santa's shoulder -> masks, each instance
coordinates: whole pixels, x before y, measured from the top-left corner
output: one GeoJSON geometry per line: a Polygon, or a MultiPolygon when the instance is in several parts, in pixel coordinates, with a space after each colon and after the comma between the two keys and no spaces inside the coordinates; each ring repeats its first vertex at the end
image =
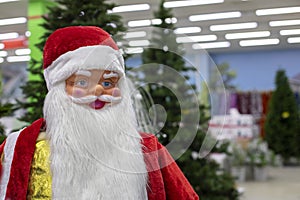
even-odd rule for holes
{"type": "Polygon", "coordinates": [[[157,142],[157,138],[154,134],[150,133],[140,132],[139,134],[141,135],[142,139],[142,143],[148,143],[155,142],[155,143],[157,142]]]}
{"type": "Polygon", "coordinates": [[[16,146],[21,146],[19,147],[25,148],[28,146],[30,146],[35,145],[36,141],[39,141],[44,139],[45,138],[45,134],[41,132],[43,132],[45,126],[45,122],[43,118],[40,118],[32,123],[32,124],[28,126],[10,134],[8,136],[4,142],[2,144],[0,149],[0,153],[2,153],[4,149],[4,145],[10,145],[12,148],[16,146]]]}
{"type": "Polygon", "coordinates": [[[159,142],[157,138],[154,134],[141,132],[140,134],[142,138],[141,143],[143,146],[143,150],[147,152],[150,152],[155,151],[162,148],[162,146],[159,142]]]}

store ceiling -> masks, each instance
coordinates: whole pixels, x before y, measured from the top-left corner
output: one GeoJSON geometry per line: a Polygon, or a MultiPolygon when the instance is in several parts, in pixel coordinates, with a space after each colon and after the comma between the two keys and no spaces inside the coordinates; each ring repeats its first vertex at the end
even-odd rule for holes
{"type": "MultiPolygon", "coordinates": [[[[201,27],[201,33],[185,34],[189,36],[206,35],[217,35],[217,40],[211,42],[222,42],[226,41],[230,42],[230,47],[224,48],[206,49],[210,52],[252,50],[275,49],[300,48],[300,43],[295,43],[291,44],[286,41],[290,37],[300,37],[300,32],[298,35],[280,36],[280,30],[300,29],[300,21],[298,23],[298,25],[274,27],[269,26],[269,21],[289,20],[300,20],[300,6],[300,0],[247,0],[249,1],[241,0],[223,0],[225,2],[208,5],[204,5],[192,6],[173,8],[173,13],[177,20],[176,27],[201,27]],[[249,47],[241,47],[239,43],[241,39],[235,39],[229,40],[225,38],[225,35],[229,33],[251,32],[256,31],[269,31],[271,35],[259,38],[251,38],[254,39],[273,39],[277,38],[280,40],[278,45],[272,45],[249,47]],[[212,20],[193,22],[189,21],[189,16],[194,15],[227,12],[231,12],[234,11],[241,11],[241,17],[228,19],[212,20]],[[211,25],[233,24],[238,23],[244,23],[247,22],[257,22],[257,28],[245,29],[237,30],[215,31],[210,30],[211,25]],[[298,13],[288,14],[282,14],[263,16],[256,16],[255,12],[257,9],[261,9],[285,7],[294,7],[298,7],[298,13]]],[[[150,3],[150,10],[143,11],[119,13],[123,18],[125,24],[127,25],[128,21],[148,19],[153,19],[153,12],[157,10],[160,1],[156,0],[155,1],[137,0],[114,0],[112,1],[120,5],[150,3]]],[[[187,45],[192,46],[193,42],[187,45]]],[[[181,37],[183,35],[177,35],[181,37]]]]}
{"type": "MultiPolygon", "coordinates": [[[[294,35],[281,35],[280,30],[300,29],[300,23],[298,21],[298,25],[287,25],[286,22],[284,26],[276,27],[271,27],[269,21],[290,20],[300,20],[300,12],[289,14],[282,14],[261,16],[257,16],[254,12],[258,9],[286,7],[296,7],[300,8],[300,0],[247,0],[223,0],[225,2],[208,5],[187,6],[175,8],[173,8],[173,13],[177,20],[175,25],[177,28],[184,27],[200,27],[202,31],[197,33],[185,34],[187,36],[215,35],[214,41],[199,42],[201,43],[222,42],[229,42],[230,46],[226,48],[218,48],[206,49],[210,52],[226,52],[255,50],[276,49],[287,49],[300,48],[300,43],[288,43],[287,39],[291,37],[297,37],[299,40],[300,34],[294,35]],[[240,47],[240,39],[229,39],[225,37],[226,34],[231,33],[249,32],[252,31],[269,31],[269,35],[258,38],[251,38],[254,39],[278,39],[279,44],[262,46],[246,47],[240,47]],[[234,11],[241,11],[241,17],[226,19],[212,20],[193,22],[189,21],[189,16],[194,15],[225,12],[231,12],[234,11]],[[211,31],[211,25],[215,25],[243,23],[246,22],[257,22],[257,27],[253,28],[237,30],[215,31],[211,31]]],[[[118,5],[143,4],[149,4],[150,9],[141,11],[117,13],[122,16],[125,24],[127,27],[129,21],[138,20],[153,19],[153,12],[157,10],[160,0],[154,0],[148,1],[144,0],[110,0],[118,5]]],[[[22,17],[27,16],[27,0],[20,0],[6,3],[0,3],[0,19],[9,18],[22,17]]],[[[21,24],[0,26],[0,34],[8,32],[17,32],[21,35],[24,35],[27,30],[27,24],[21,24]]],[[[138,27],[134,28],[129,28],[130,32],[134,29],[142,29],[145,27],[138,27]]],[[[191,47],[196,42],[186,44],[191,47]]],[[[179,38],[185,35],[178,35],[179,38]]],[[[134,38],[140,40],[144,38],[134,38]]]]}

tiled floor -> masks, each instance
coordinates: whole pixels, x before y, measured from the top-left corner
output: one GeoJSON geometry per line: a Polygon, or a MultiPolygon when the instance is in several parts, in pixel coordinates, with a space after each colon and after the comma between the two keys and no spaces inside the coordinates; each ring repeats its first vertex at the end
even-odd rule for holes
{"type": "Polygon", "coordinates": [[[238,187],[244,190],[240,200],[300,200],[300,167],[280,167],[278,168],[269,168],[268,170],[269,177],[267,181],[261,182],[250,181],[244,182],[238,182],[238,187]]]}

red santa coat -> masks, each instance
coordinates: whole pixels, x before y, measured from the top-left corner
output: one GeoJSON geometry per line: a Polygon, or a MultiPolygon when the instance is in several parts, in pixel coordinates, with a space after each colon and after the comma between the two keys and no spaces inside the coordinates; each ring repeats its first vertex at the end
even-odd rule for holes
{"type": "MultiPolygon", "coordinates": [[[[198,200],[199,198],[173,159],[164,146],[159,143],[154,135],[143,133],[141,132],[144,158],[148,172],[148,183],[149,187],[147,189],[149,200],[198,200]],[[162,168],[159,166],[166,166],[162,168]]],[[[31,162],[34,154],[36,141],[41,129],[44,124],[44,119],[39,119],[30,126],[21,131],[15,138],[14,145],[12,151],[12,157],[9,169],[9,175],[6,171],[6,174],[2,173],[1,166],[0,167],[1,178],[6,175],[6,181],[1,181],[0,194],[0,199],[21,200],[26,199],[29,179],[30,175],[31,162]]],[[[0,155],[2,155],[4,150],[5,142],[0,147],[0,155]]]]}

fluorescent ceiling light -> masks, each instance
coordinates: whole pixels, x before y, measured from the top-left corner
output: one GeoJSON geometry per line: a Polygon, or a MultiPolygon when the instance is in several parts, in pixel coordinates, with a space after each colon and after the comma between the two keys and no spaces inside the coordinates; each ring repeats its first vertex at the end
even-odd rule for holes
{"type": "Polygon", "coordinates": [[[12,32],[10,33],[6,33],[0,34],[0,40],[13,39],[20,37],[18,36],[20,35],[16,32],[12,32]]]}
{"type": "Polygon", "coordinates": [[[110,12],[114,13],[129,12],[135,11],[139,11],[148,10],[150,9],[150,5],[148,4],[134,4],[132,5],[126,5],[114,7],[113,10],[108,13],[112,13],[110,12]]]}
{"type": "Polygon", "coordinates": [[[10,56],[8,57],[7,58],[7,62],[22,62],[29,61],[30,60],[30,56],[10,56]]]}
{"type": "Polygon", "coordinates": [[[150,45],[150,42],[147,40],[135,40],[133,41],[129,41],[129,46],[146,46],[150,45]]]}
{"type": "Polygon", "coordinates": [[[0,49],[3,49],[5,45],[2,43],[0,43],[0,49]]]}
{"type": "Polygon", "coordinates": [[[204,43],[200,43],[194,44],[193,43],[192,48],[196,50],[197,49],[205,49],[220,48],[225,48],[230,47],[231,43],[230,45],[230,42],[224,41],[225,42],[220,42],[204,43]]]}
{"type": "Polygon", "coordinates": [[[0,58],[0,63],[3,63],[4,61],[4,59],[2,58],[0,58]]]}
{"type": "Polygon", "coordinates": [[[146,31],[137,31],[133,32],[127,32],[124,36],[125,39],[132,38],[145,37],[146,35],[146,31]]]}
{"type": "Polygon", "coordinates": [[[18,0],[0,0],[0,3],[5,3],[9,2],[20,1],[18,0]]]}
{"type": "Polygon", "coordinates": [[[300,25],[300,20],[283,20],[279,21],[270,21],[269,24],[271,27],[284,26],[296,25],[300,25]]]}
{"type": "Polygon", "coordinates": [[[0,51],[0,57],[6,57],[8,55],[7,51],[0,51]]]}
{"type": "Polygon", "coordinates": [[[256,10],[256,14],[257,16],[272,15],[282,14],[299,13],[300,11],[300,7],[283,7],[285,8],[280,8],[264,9],[260,9],[256,10]]]}
{"type": "Polygon", "coordinates": [[[167,18],[166,17],[165,22],[169,24],[173,24],[177,23],[177,18],[173,17],[171,18],[167,18]]]}
{"type": "Polygon", "coordinates": [[[196,21],[197,21],[214,20],[219,19],[236,18],[241,17],[241,12],[238,11],[234,12],[229,12],[217,13],[205,14],[197,15],[193,15],[189,16],[189,20],[193,22],[196,21]]]}
{"type": "Polygon", "coordinates": [[[128,24],[129,27],[133,27],[146,26],[150,26],[151,24],[151,20],[136,20],[134,21],[129,21],[128,24]]]}
{"type": "Polygon", "coordinates": [[[249,40],[242,40],[239,42],[240,46],[244,47],[249,46],[255,46],[270,45],[274,45],[279,44],[280,40],[276,38],[274,39],[265,39],[249,40]]]}
{"type": "Polygon", "coordinates": [[[237,39],[252,38],[263,37],[267,37],[271,35],[270,31],[258,31],[256,32],[249,32],[237,33],[233,33],[225,34],[225,38],[228,39],[237,39]]]}
{"type": "Polygon", "coordinates": [[[163,6],[166,8],[184,7],[189,6],[193,6],[200,5],[211,4],[222,3],[225,1],[223,0],[185,0],[183,1],[174,1],[164,2],[163,6]]]}
{"type": "Polygon", "coordinates": [[[296,35],[300,34],[300,29],[291,29],[289,30],[282,30],[280,31],[280,35],[296,35]]]}
{"type": "Polygon", "coordinates": [[[20,24],[28,22],[26,21],[28,20],[24,17],[18,17],[16,18],[0,19],[0,26],[5,25],[20,24]]]}
{"type": "Polygon", "coordinates": [[[287,41],[289,43],[300,43],[300,37],[290,37],[292,38],[288,38],[287,41]]]}
{"type": "MultiPolygon", "coordinates": [[[[128,24],[129,27],[135,27],[146,26],[155,25],[159,25],[163,22],[162,21],[161,19],[153,19],[149,20],[139,20],[129,21],[128,24]]],[[[167,18],[166,17],[165,22],[170,24],[171,23],[173,24],[177,22],[177,18],[173,17],[174,18],[167,18]]]]}
{"type": "Polygon", "coordinates": [[[31,50],[27,48],[25,49],[19,49],[15,50],[15,54],[19,56],[22,55],[29,55],[31,52],[31,50]]]}
{"type": "Polygon", "coordinates": [[[202,35],[200,36],[195,36],[181,37],[177,37],[176,40],[177,43],[189,43],[198,42],[209,41],[213,41],[217,40],[217,36],[215,35],[202,35]]]}
{"type": "Polygon", "coordinates": [[[211,31],[217,31],[232,30],[245,29],[256,28],[257,26],[257,22],[248,22],[246,23],[241,23],[231,24],[215,25],[211,25],[210,28],[211,31]]]}
{"type": "Polygon", "coordinates": [[[160,19],[152,19],[151,22],[152,25],[160,25],[162,22],[162,20],[160,19]]]}
{"type": "Polygon", "coordinates": [[[181,27],[183,28],[178,28],[174,30],[174,33],[177,34],[182,34],[193,33],[197,33],[201,32],[201,28],[199,27],[181,27]]]}
{"type": "Polygon", "coordinates": [[[135,54],[142,53],[143,52],[143,48],[142,47],[139,47],[135,48],[127,48],[125,49],[125,53],[130,54],[135,54]]]}

